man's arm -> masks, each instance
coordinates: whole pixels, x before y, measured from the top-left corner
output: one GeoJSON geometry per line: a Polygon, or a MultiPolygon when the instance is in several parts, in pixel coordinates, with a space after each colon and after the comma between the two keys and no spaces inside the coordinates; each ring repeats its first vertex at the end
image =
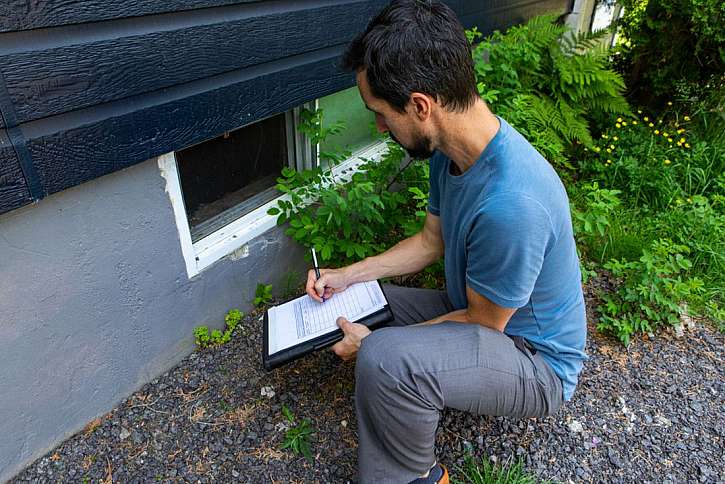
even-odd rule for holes
{"type": "Polygon", "coordinates": [[[421,324],[435,324],[445,321],[456,321],[466,323],[478,324],[498,331],[503,332],[508,322],[517,309],[515,308],[507,308],[497,305],[467,286],[466,291],[468,303],[468,308],[455,311],[440,316],[434,319],[427,321],[421,324]]]}
{"type": "Polygon", "coordinates": [[[428,212],[421,232],[400,242],[380,255],[369,257],[361,261],[339,269],[321,269],[321,276],[318,280],[313,270],[309,270],[306,288],[307,295],[320,302],[324,291],[325,298],[329,298],[336,292],[344,291],[350,284],[417,272],[439,259],[444,254],[444,245],[441,230],[439,217],[428,212]]]}
{"type": "Polygon", "coordinates": [[[414,273],[418,272],[439,259],[443,256],[444,248],[439,217],[427,212],[423,229],[418,233],[400,242],[383,253],[376,256],[370,257],[344,268],[351,283],[363,282],[377,279],[414,273]]]}

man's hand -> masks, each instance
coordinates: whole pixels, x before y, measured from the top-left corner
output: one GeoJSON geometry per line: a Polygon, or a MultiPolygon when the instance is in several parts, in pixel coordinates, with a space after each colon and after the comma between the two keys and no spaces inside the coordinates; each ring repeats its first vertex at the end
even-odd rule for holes
{"type": "Polygon", "coordinates": [[[345,317],[340,317],[336,320],[338,325],[344,333],[344,338],[331,348],[340,358],[346,361],[355,358],[361,344],[362,340],[372,332],[367,326],[360,324],[349,322],[345,317]]]}
{"type": "Polygon", "coordinates": [[[317,279],[314,269],[308,270],[308,277],[306,285],[306,291],[309,296],[319,302],[322,302],[322,297],[329,299],[334,294],[344,291],[350,284],[348,280],[344,269],[320,269],[320,279],[317,279]]]}

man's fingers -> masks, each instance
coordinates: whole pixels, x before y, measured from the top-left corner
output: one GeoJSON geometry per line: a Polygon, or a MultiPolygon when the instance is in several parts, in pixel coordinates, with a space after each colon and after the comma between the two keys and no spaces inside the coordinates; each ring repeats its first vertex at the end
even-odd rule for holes
{"type": "Polygon", "coordinates": [[[342,317],[338,317],[336,321],[338,325],[343,332],[343,333],[347,333],[351,328],[350,327],[352,323],[349,322],[346,318],[341,316],[342,317]]]}
{"type": "Polygon", "coordinates": [[[348,361],[351,357],[349,350],[347,341],[341,340],[331,347],[331,349],[334,353],[344,361],[348,361]]]}
{"type": "Polygon", "coordinates": [[[308,273],[308,277],[306,285],[306,292],[309,296],[318,301],[321,302],[321,299],[317,292],[315,285],[317,280],[316,275],[314,270],[310,270],[308,273]]]}
{"type": "Polygon", "coordinates": [[[321,298],[325,295],[325,281],[324,276],[322,276],[315,282],[314,286],[316,294],[321,298]]]}

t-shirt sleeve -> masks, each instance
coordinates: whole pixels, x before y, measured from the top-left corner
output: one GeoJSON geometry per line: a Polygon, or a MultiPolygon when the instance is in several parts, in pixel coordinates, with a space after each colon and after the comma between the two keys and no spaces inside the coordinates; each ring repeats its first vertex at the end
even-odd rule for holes
{"type": "Polygon", "coordinates": [[[549,212],[537,201],[519,193],[507,193],[489,198],[483,205],[474,220],[467,234],[467,256],[466,279],[467,285],[499,306],[510,308],[519,308],[527,304],[542,267],[547,248],[556,240],[549,212]]]}
{"type": "Polygon", "coordinates": [[[429,161],[429,187],[428,208],[428,212],[436,216],[440,216],[440,166],[442,161],[436,151],[429,161]]]}

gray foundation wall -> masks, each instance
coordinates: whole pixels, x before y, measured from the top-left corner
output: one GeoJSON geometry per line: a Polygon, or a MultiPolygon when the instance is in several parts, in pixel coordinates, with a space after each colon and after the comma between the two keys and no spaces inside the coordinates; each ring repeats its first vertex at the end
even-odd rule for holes
{"type": "Polygon", "coordinates": [[[0,483],[6,480],[98,416],[106,413],[138,388],[174,366],[194,350],[193,327],[204,324],[221,329],[228,308],[249,309],[258,282],[273,283],[278,290],[291,270],[301,275],[306,271],[302,252],[278,227],[249,243],[250,256],[239,260],[223,259],[190,280],[187,276],[171,204],[155,159],[45,198],[38,203],[0,216],[0,483]]]}

